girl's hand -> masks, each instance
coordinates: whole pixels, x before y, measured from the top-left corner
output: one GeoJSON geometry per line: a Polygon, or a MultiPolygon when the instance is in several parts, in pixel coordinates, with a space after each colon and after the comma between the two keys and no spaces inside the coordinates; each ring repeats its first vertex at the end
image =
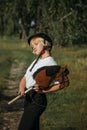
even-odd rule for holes
{"type": "Polygon", "coordinates": [[[37,84],[34,85],[34,90],[39,93],[48,93],[50,91],[48,90],[43,90],[39,89],[39,85],[37,84]]]}
{"type": "Polygon", "coordinates": [[[43,93],[42,90],[39,89],[39,85],[37,84],[34,85],[34,90],[39,93],[43,93]]]}
{"type": "Polygon", "coordinates": [[[37,91],[39,91],[39,85],[37,84],[34,85],[34,90],[37,91]]]}
{"type": "Polygon", "coordinates": [[[19,87],[19,89],[18,94],[22,96],[24,96],[25,89],[23,87],[19,87]]]}

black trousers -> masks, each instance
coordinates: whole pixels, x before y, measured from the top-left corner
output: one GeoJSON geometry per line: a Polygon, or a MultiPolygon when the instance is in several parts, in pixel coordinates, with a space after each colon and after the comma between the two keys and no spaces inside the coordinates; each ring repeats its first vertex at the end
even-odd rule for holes
{"type": "Polygon", "coordinates": [[[41,114],[45,111],[47,104],[47,99],[45,94],[41,94],[36,92],[33,90],[32,90],[27,94],[26,94],[24,106],[24,112],[21,119],[18,129],[19,130],[40,130],[40,118],[41,114]]]}

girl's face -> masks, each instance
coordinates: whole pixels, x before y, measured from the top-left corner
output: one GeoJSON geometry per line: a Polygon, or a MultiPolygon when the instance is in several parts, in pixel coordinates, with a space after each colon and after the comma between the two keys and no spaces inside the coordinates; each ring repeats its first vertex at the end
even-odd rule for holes
{"type": "Polygon", "coordinates": [[[44,45],[44,40],[41,38],[33,38],[30,43],[30,47],[32,48],[34,54],[39,55],[43,49],[44,45]]]}

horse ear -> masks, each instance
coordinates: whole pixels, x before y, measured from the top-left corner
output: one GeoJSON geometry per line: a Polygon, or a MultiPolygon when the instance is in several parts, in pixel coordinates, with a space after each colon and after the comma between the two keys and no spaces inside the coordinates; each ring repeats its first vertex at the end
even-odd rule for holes
{"type": "Polygon", "coordinates": [[[63,68],[62,66],[56,76],[55,80],[59,82],[60,84],[60,89],[62,89],[69,86],[70,82],[69,81],[69,76],[68,78],[69,71],[67,67],[68,66],[64,66],[63,68]]]}
{"type": "Polygon", "coordinates": [[[69,71],[67,67],[64,72],[65,75],[68,75],[69,73],[69,71]]]}

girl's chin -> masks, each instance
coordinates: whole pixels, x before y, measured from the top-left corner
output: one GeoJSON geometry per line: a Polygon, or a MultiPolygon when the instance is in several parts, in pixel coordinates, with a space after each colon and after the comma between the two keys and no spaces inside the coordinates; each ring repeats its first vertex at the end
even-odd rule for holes
{"type": "Polygon", "coordinates": [[[36,52],[33,54],[38,55],[41,53],[36,52]]]}

